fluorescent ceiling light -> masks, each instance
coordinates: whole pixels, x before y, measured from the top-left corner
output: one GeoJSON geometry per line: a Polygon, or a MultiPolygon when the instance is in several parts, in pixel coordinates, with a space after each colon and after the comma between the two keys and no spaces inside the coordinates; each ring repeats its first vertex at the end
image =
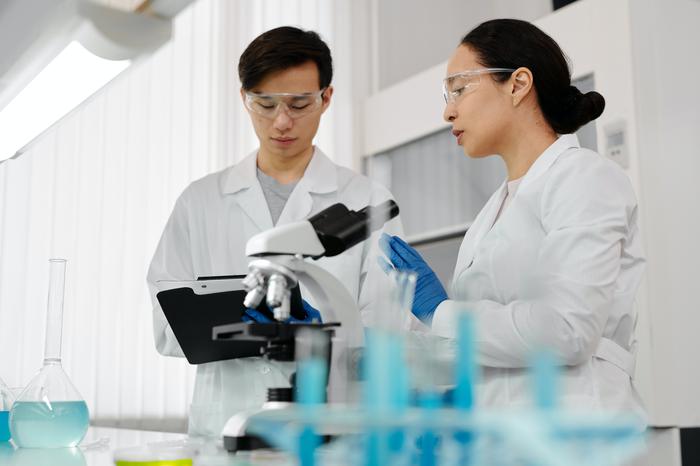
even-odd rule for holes
{"type": "Polygon", "coordinates": [[[31,81],[0,113],[0,162],[13,156],[35,138],[93,94],[130,65],[130,60],[113,61],[104,59],[92,54],[76,41],[72,42],[31,81]]]}

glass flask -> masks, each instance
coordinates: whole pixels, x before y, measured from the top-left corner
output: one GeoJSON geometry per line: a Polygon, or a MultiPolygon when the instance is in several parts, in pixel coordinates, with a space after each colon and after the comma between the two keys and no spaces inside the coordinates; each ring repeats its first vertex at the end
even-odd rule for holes
{"type": "Polygon", "coordinates": [[[74,447],[83,439],[89,424],[89,415],[87,406],[63,369],[61,363],[61,350],[63,303],[66,261],[62,259],[50,259],[50,273],[44,362],[43,366],[17,398],[10,412],[10,428],[13,442],[19,447],[30,448],[51,448],[74,447]]]}
{"type": "Polygon", "coordinates": [[[0,377],[0,442],[6,442],[10,439],[9,420],[9,414],[14,398],[11,391],[0,377]]]}

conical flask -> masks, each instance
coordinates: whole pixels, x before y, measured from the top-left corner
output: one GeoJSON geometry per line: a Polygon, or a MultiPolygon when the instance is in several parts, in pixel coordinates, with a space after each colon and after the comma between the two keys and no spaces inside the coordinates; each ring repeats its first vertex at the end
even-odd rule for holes
{"type": "Polygon", "coordinates": [[[63,303],[66,261],[62,259],[50,259],[50,274],[44,363],[39,372],[21,393],[12,406],[10,413],[10,428],[13,442],[19,447],[30,448],[51,448],[74,447],[83,439],[89,424],[89,414],[86,404],[61,366],[61,350],[63,303]]]}

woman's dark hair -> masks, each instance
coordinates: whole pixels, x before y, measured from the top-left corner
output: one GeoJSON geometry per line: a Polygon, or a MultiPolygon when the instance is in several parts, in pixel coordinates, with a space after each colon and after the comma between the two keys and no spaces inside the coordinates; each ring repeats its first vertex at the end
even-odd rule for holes
{"type": "Polygon", "coordinates": [[[266,77],[270,74],[303,64],[312,60],[318,67],[320,90],[331,84],[333,71],[331,54],[327,45],[315,31],[305,31],[296,27],[284,26],[267,31],[260,35],[251,42],[241,55],[238,67],[239,76],[243,89],[249,90],[255,87],[266,77]]]}
{"type": "MultiPolygon", "coordinates": [[[[467,46],[477,54],[479,62],[486,67],[518,69],[525,66],[532,72],[539,105],[548,123],[559,134],[573,133],[582,126],[601,115],[605,106],[605,101],[602,95],[595,91],[582,94],[576,87],[571,85],[571,78],[566,56],[554,40],[534,25],[525,21],[510,19],[497,19],[482,23],[470,32],[462,39],[461,44],[467,46]]],[[[508,79],[511,75],[499,73],[494,75],[494,79],[502,82],[508,79]]]]}

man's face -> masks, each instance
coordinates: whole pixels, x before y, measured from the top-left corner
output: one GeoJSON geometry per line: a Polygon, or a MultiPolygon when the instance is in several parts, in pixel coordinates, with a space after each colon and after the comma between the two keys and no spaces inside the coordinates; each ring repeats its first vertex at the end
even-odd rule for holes
{"type": "MultiPolygon", "coordinates": [[[[273,157],[292,158],[306,154],[311,147],[319,125],[321,116],[330,103],[333,89],[329,86],[322,95],[322,102],[320,106],[312,111],[299,117],[293,118],[285,105],[281,105],[272,116],[264,116],[258,113],[248,110],[251,120],[260,143],[260,150],[273,157]]],[[[269,75],[263,79],[260,83],[248,91],[258,94],[305,94],[316,93],[320,90],[318,68],[314,62],[310,61],[301,65],[283,70],[269,75]]],[[[245,102],[246,95],[245,91],[241,89],[241,95],[245,102]]]]}

